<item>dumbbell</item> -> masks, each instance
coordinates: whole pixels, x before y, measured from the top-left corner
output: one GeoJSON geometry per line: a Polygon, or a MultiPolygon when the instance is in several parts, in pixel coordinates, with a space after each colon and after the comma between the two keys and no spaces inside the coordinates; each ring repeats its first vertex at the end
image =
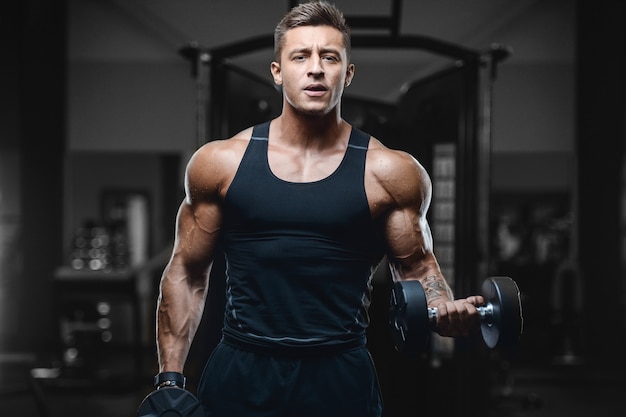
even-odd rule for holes
{"type": "MultiPolygon", "coordinates": [[[[149,394],[144,398],[137,411],[137,417],[205,417],[205,412],[204,408],[195,395],[189,391],[174,384],[167,386],[159,387],[160,385],[156,380],[163,374],[159,374],[155,379],[155,387],[158,388],[149,394]]],[[[184,378],[179,373],[181,380],[179,385],[184,387],[184,378]]],[[[164,373],[167,374],[178,374],[176,373],[164,373]]]]}
{"type": "MultiPolygon", "coordinates": [[[[436,328],[437,308],[428,307],[425,292],[420,282],[415,280],[394,282],[391,293],[390,310],[390,323],[394,344],[397,350],[406,353],[415,353],[427,351],[431,334],[436,328]]],[[[481,318],[481,333],[486,346],[491,349],[499,348],[510,349],[516,346],[522,333],[523,327],[522,309],[519,289],[515,281],[508,277],[492,277],[485,280],[482,285],[481,292],[486,304],[477,308],[481,318]]]]}

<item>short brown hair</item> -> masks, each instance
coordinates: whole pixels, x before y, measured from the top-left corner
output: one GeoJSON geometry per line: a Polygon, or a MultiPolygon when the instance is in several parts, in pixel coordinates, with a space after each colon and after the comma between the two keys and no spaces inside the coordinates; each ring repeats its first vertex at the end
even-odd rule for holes
{"type": "Polygon", "coordinates": [[[350,29],[346,22],[342,12],[333,5],[325,1],[320,1],[319,0],[306,2],[296,6],[287,13],[276,26],[274,33],[274,52],[276,61],[280,62],[280,56],[284,43],[284,37],[286,32],[291,29],[302,26],[317,26],[326,25],[331,26],[342,32],[345,46],[348,58],[350,57],[351,49],[350,29]]]}

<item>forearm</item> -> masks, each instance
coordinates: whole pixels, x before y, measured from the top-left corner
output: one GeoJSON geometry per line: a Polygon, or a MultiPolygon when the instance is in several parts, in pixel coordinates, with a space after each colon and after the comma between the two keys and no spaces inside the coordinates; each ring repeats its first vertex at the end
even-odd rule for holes
{"type": "Polygon", "coordinates": [[[427,302],[429,307],[437,307],[439,304],[454,300],[453,291],[441,273],[436,273],[430,274],[421,279],[420,280],[426,294],[427,302]]]}
{"type": "Polygon", "coordinates": [[[435,259],[431,256],[432,259],[422,259],[418,262],[414,260],[407,262],[410,260],[397,260],[390,262],[390,266],[393,280],[419,280],[424,289],[429,307],[437,307],[439,304],[454,300],[453,292],[442,273],[435,259]]]}
{"type": "Polygon", "coordinates": [[[168,267],[163,276],[161,284],[161,290],[157,305],[157,348],[159,367],[159,372],[171,371],[182,372],[189,350],[202,316],[206,294],[206,283],[209,271],[205,272],[207,277],[192,279],[183,272],[177,272],[177,268],[168,267]]]}
{"type": "Polygon", "coordinates": [[[194,337],[201,320],[206,296],[208,289],[210,272],[213,262],[214,251],[218,241],[222,218],[221,209],[222,197],[220,193],[223,177],[220,173],[221,154],[216,146],[207,144],[199,149],[189,161],[185,175],[185,197],[181,203],[176,220],[176,235],[172,256],[162,276],[157,311],[157,352],[160,372],[182,372],[194,337]]]}

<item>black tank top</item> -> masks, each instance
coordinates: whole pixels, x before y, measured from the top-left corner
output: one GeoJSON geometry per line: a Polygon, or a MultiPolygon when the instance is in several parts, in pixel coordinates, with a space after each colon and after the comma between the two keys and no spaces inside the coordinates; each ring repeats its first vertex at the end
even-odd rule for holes
{"type": "Polygon", "coordinates": [[[225,198],[222,234],[226,263],[226,310],[223,337],[254,346],[276,348],[336,346],[365,343],[365,330],[369,321],[367,313],[370,297],[372,272],[382,253],[378,247],[364,187],[365,159],[370,136],[353,127],[347,150],[339,167],[329,176],[319,181],[298,183],[281,180],[271,172],[267,157],[269,126],[268,122],[254,127],[251,139],[225,198]]]}

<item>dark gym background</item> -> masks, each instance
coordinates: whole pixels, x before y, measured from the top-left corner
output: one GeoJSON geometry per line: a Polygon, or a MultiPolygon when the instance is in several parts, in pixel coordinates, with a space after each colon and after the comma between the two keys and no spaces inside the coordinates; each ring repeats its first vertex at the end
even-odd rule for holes
{"type": "MultiPolygon", "coordinates": [[[[0,414],[26,416],[133,416],[156,371],[153,318],[156,287],[171,243],[175,213],[181,198],[183,164],[200,142],[198,128],[207,112],[228,121],[219,132],[206,132],[209,137],[225,135],[277,113],[281,100],[267,83],[270,54],[264,49],[229,61],[226,97],[220,109],[202,109],[202,80],[183,46],[192,41],[211,49],[268,34],[292,1],[210,0],[181,2],[138,0],[29,0],[7,7],[0,17],[3,45],[0,58],[0,414]],[[100,238],[104,232],[119,256],[110,259],[106,272],[86,273],[75,262],[82,232],[100,238]]],[[[489,214],[479,220],[488,227],[488,258],[467,247],[468,264],[485,265],[486,274],[512,276],[521,287],[525,326],[518,353],[509,356],[460,342],[451,356],[445,346],[422,358],[402,358],[390,350],[384,326],[385,280],[375,285],[370,342],[387,402],[386,417],[427,415],[440,406],[442,416],[621,416],[625,381],[618,371],[624,366],[626,277],[626,159],[625,6],[622,0],[515,0],[447,1],[409,0],[403,1],[396,35],[423,35],[471,50],[488,50],[494,42],[512,48],[513,53],[493,68],[490,115],[489,192],[489,214]]],[[[365,49],[353,52],[358,74],[346,93],[345,116],[388,143],[409,150],[429,165],[434,148],[422,138],[446,134],[462,122],[447,123],[461,104],[455,71],[440,73],[449,63],[430,53],[365,49]],[[427,89],[410,89],[419,80],[430,80],[427,89]],[[408,109],[415,132],[406,130],[408,109]]],[[[192,390],[208,351],[198,343],[215,344],[219,308],[207,309],[203,328],[191,352],[187,372],[192,390]]],[[[347,16],[388,16],[394,1],[337,0],[347,16]]],[[[462,272],[456,271],[457,288],[462,287],[462,272]]],[[[460,176],[474,176],[480,165],[460,176]]],[[[216,278],[213,295],[219,294],[220,282],[216,278]]]]}

